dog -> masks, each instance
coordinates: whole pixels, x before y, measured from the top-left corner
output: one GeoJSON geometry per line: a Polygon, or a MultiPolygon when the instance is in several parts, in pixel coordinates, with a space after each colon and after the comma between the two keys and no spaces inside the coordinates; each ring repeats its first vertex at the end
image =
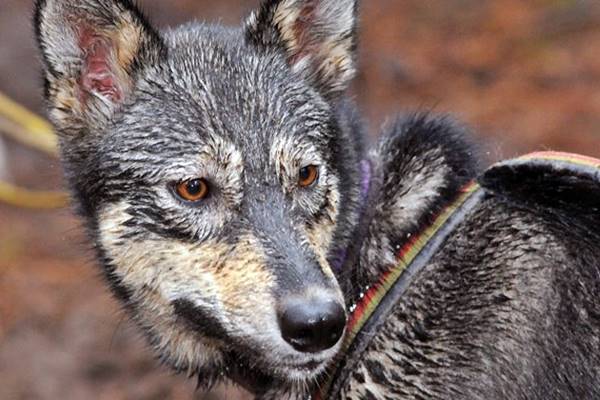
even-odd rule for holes
{"type": "Polygon", "coordinates": [[[50,117],[60,137],[60,153],[75,207],[82,218],[111,290],[141,329],[159,358],[174,370],[198,377],[202,389],[223,381],[234,381],[262,399],[302,399],[312,396],[330,380],[334,391],[321,397],[347,399],[567,399],[600,397],[599,230],[600,185],[595,174],[553,164],[505,164],[483,173],[467,131],[447,118],[418,114],[395,119],[372,148],[366,147],[360,115],[344,93],[356,72],[357,0],[265,0],[240,29],[196,22],[159,32],[130,0],[36,0],[35,27],[44,65],[45,91],[50,117]],[[373,329],[358,334],[359,352],[351,353],[345,342],[356,306],[398,259],[398,250],[440,216],[467,184],[480,175],[480,190],[428,259],[412,275],[373,329]]]}

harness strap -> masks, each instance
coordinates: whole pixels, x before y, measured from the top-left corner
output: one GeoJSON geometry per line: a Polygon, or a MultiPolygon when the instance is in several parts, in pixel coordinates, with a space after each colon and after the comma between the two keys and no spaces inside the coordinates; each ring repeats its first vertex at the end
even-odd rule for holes
{"type": "Polygon", "coordinates": [[[360,301],[351,308],[352,313],[347,324],[346,334],[340,354],[344,357],[338,364],[337,369],[331,374],[329,379],[312,398],[316,400],[323,400],[337,397],[347,376],[360,359],[360,354],[367,348],[371,339],[385,321],[385,317],[402,296],[411,282],[414,275],[424,267],[454,229],[479,202],[483,195],[483,191],[477,183],[472,181],[460,190],[458,197],[442,211],[426,229],[411,238],[399,251],[397,257],[398,263],[389,270],[361,296],[360,301]]]}

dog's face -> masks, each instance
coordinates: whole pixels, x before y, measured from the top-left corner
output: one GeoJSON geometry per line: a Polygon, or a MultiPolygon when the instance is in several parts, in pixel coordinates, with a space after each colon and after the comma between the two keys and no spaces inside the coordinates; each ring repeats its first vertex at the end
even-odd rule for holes
{"type": "Polygon", "coordinates": [[[355,205],[349,180],[356,179],[343,139],[335,113],[335,101],[353,75],[355,3],[349,0],[267,1],[242,30],[192,25],[159,34],[127,0],[40,0],[35,21],[45,62],[47,93],[52,118],[61,136],[61,150],[71,188],[89,227],[113,289],[147,333],[158,354],[177,369],[208,375],[209,380],[222,372],[244,381],[244,376],[274,378],[303,383],[321,373],[338,349],[345,322],[344,300],[329,263],[339,238],[343,237],[355,205]]]}

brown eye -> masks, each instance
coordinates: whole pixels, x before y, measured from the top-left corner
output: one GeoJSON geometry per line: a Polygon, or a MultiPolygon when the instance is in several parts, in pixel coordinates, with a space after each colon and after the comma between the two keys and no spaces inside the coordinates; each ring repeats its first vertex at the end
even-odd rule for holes
{"type": "Polygon", "coordinates": [[[176,189],[178,195],[184,200],[192,202],[196,202],[206,198],[209,192],[208,183],[203,179],[194,179],[186,181],[177,184],[176,189]]]}
{"type": "Polygon", "coordinates": [[[313,184],[317,179],[319,174],[318,167],[313,165],[309,165],[300,169],[298,179],[298,183],[300,187],[307,187],[313,184]]]}

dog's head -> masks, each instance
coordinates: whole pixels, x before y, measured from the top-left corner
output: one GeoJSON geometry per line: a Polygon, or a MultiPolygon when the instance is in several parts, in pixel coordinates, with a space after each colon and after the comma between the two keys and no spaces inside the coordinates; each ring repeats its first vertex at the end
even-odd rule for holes
{"type": "Polygon", "coordinates": [[[155,30],[129,0],[39,0],[37,5],[36,26],[45,67],[46,93],[52,119],[61,138],[61,154],[76,203],[85,218],[112,288],[130,311],[162,358],[178,369],[207,375],[210,381],[222,373],[243,381],[245,375],[305,383],[321,372],[339,348],[346,318],[343,297],[329,262],[344,244],[355,220],[358,186],[357,151],[338,112],[341,94],[354,74],[355,0],[268,0],[248,19],[243,30],[195,24],[164,32],[155,30]]]}

